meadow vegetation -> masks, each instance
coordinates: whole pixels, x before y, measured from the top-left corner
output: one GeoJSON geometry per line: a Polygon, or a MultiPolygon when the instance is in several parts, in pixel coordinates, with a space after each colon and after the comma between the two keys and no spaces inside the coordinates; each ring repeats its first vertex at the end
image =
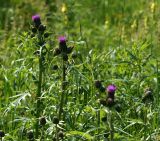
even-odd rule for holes
{"type": "Polygon", "coordinates": [[[160,141],[160,104],[159,100],[160,92],[160,59],[159,55],[160,51],[160,0],[120,0],[58,0],[0,0],[0,87],[0,140],[5,141],[109,141],[160,141]]]}

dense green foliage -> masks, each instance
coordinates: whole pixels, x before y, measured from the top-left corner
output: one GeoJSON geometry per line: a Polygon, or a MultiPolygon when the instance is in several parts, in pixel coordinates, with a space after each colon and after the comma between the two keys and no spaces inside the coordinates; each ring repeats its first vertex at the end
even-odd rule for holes
{"type": "Polygon", "coordinates": [[[160,32],[160,0],[79,0],[41,0],[0,0],[0,50],[1,48],[0,57],[0,139],[7,141],[19,141],[34,140],[49,141],[53,140],[77,141],[81,140],[92,141],[142,141],[160,141],[160,104],[159,100],[160,90],[160,60],[159,56],[160,32]],[[96,88],[95,83],[98,79],[102,84],[102,88],[106,88],[110,83],[116,85],[117,89],[115,93],[115,103],[114,107],[103,104],[102,101],[106,102],[107,92],[102,89],[96,88]],[[58,36],[65,36],[67,39],[67,47],[75,47],[70,55],[63,50],[59,56],[55,55],[55,51],[59,45],[58,36]],[[33,35],[32,31],[33,27],[32,15],[39,14],[42,23],[46,25],[45,33],[39,32],[33,35]],[[50,37],[44,38],[46,32],[50,37]]]}

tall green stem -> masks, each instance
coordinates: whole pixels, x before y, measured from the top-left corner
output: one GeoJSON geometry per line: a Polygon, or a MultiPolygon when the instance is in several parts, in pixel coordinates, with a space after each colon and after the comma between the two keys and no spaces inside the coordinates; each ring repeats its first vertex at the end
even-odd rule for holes
{"type": "Polygon", "coordinates": [[[146,141],[147,135],[147,107],[145,107],[144,112],[144,130],[145,128],[144,135],[144,141],[146,141]]]}
{"type": "Polygon", "coordinates": [[[45,137],[44,136],[44,126],[42,127],[41,140],[39,141],[44,141],[45,137]]]}
{"type": "Polygon", "coordinates": [[[58,130],[57,123],[56,126],[56,141],[59,141],[58,130]]]}
{"type": "Polygon", "coordinates": [[[114,141],[114,128],[113,121],[112,112],[113,111],[109,110],[109,120],[110,134],[110,141],[114,141]]]}
{"type": "MultiPolygon", "coordinates": [[[[40,47],[39,53],[40,51],[39,62],[39,70],[38,83],[37,90],[36,101],[37,99],[36,108],[36,121],[37,119],[36,124],[36,140],[38,137],[39,133],[38,129],[39,121],[40,113],[41,107],[40,109],[41,100],[40,100],[42,88],[42,81],[43,67],[43,60],[42,47],[40,47]]],[[[39,33],[38,36],[39,42],[42,43],[43,41],[43,39],[41,33],[39,33]]]]}
{"type": "Polygon", "coordinates": [[[36,108],[36,121],[37,119],[36,124],[36,140],[38,138],[39,132],[38,130],[39,120],[38,120],[40,116],[40,104],[41,100],[40,99],[41,95],[42,83],[42,77],[43,67],[43,63],[41,54],[40,52],[39,63],[39,76],[38,83],[37,92],[36,101],[37,99],[36,108]]]}
{"type": "Polygon", "coordinates": [[[100,129],[100,107],[97,111],[97,119],[98,117],[97,121],[98,131],[98,136],[97,140],[99,141],[100,140],[99,136],[100,132],[99,127],[100,129]]]}
{"type": "Polygon", "coordinates": [[[59,113],[59,120],[61,120],[61,118],[63,107],[64,100],[65,92],[65,88],[66,74],[66,67],[64,59],[62,62],[62,85],[61,89],[62,91],[60,104],[59,113]]]}

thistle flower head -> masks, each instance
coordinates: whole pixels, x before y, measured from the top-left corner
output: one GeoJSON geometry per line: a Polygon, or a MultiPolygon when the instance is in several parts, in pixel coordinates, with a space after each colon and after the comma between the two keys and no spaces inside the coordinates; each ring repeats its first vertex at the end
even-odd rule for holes
{"type": "Polygon", "coordinates": [[[37,14],[32,16],[32,21],[37,22],[35,21],[40,21],[40,16],[37,14]]]}
{"type": "Polygon", "coordinates": [[[35,139],[34,138],[34,134],[32,130],[30,130],[29,132],[28,130],[27,136],[28,134],[28,139],[31,140],[35,139]]]}
{"type": "Polygon", "coordinates": [[[41,20],[39,15],[37,14],[32,16],[32,20],[34,23],[36,28],[37,27],[38,28],[41,23],[41,20]]]}
{"type": "Polygon", "coordinates": [[[109,85],[106,89],[107,92],[109,93],[113,93],[114,94],[116,90],[117,89],[115,85],[111,84],[113,85],[109,85]]]}
{"type": "MultiPolygon", "coordinates": [[[[67,52],[68,48],[66,42],[66,37],[65,36],[61,36],[57,39],[59,39],[59,48],[62,52],[66,54],[65,56],[67,57],[67,52]]],[[[66,60],[68,60],[67,58],[66,60]]]]}
{"type": "Polygon", "coordinates": [[[41,117],[40,120],[40,125],[43,126],[46,124],[46,118],[45,117],[41,117]]]}
{"type": "Polygon", "coordinates": [[[4,137],[5,135],[4,131],[0,130],[0,138],[4,137]]]}
{"type": "Polygon", "coordinates": [[[95,83],[95,87],[97,88],[101,88],[102,86],[102,84],[100,80],[96,80],[95,83]]]}
{"type": "Polygon", "coordinates": [[[108,98],[107,100],[107,104],[110,108],[111,107],[114,105],[114,99],[110,98],[108,98]]]}
{"type": "Polygon", "coordinates": [[[65,43],[66,41],[66,37],[65,36],[61,36],[58,38],[60,43],[65,43]]]}

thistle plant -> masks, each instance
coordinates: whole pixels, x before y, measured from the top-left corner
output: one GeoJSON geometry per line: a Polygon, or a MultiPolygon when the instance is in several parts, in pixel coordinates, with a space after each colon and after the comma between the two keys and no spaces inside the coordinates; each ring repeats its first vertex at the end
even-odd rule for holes
{"type": "Polygon", "coordinates": [[[46,118],[45,117],[41,117],[39,121],[40,126],[42,127],[41,135],[41,139],[42,141],[46,138],[45,137],[44,127],[46,123],[46,118]]]}
{"type": "MultiPolygon", "coordinates": [[[[95,86],[98,90],[97,98],[99,98],[101,93],[104,92],[105,92],[105,88],[103,86],[101,81],[99,80],[95,80],[95,86]]],[[[100,118],[101,120],[100,111],[100,105],[99,108],[97,111],[97,125],[100,129],[100,118]]],[[[99,141],[100,139],[99,138],[100,130],[98,129],[97,133],[98,131],[98,135],[97,140],[99,141]]]]}
{"type": "Polygon", "coordinates": [[[111,107],[115,104],[115,100],[114,102],[115,96],[114,96],[116,89],[117,89],[115,85],[109,85],[106,89],[107,94],[108,92],[107,100],[107,104],[109,108],[108,107],[109,111],[108,118],[109,119],[108,124],[109,122],[110,134],[110,141],[113,141],[114,139],[114,123],[113,116],[111,115],[113,115],[111,107]]]}
{"type": "Polygon", "coordinates": [[[98,141],[123,140],[133,140],[137,141],[142,140],[160,140],[160,126],[159,122],[160,108],[159,96],[160,94],[160,69],[159,64],[160,60],[159,53],[160,34],[159,27],[159,12],[160,4],[159,0],[146,1],[144,0],[137,0],[128,2],[125,0],[112,2],[111,0],[93,1],[74,1],[70,0],[66,1],[47,0],[43,1],[35,0],[26,1],[14,0],[5,1],[0,5],[1,9],[0,16],[1,20],[0,27],[1,54],[0,59],[0,140],[29,141],[37,140],[41,141],[80,140],[98,141]],[[32,23],[30,33],[25,32],[28,25],[28,19],[31,13],[36,11],[41,11],[45,17],[47,24],[47,31],[49,28],[51,33],[47,34],[46,28],[43,24],[42,19],[38,14],[32,17],[32,23]],[[57,35],[65,32],[72,37],[73,42],[67,42],[67,38],[62,36],[56,41],[55,37],[48,39],[49,34],[54,33],[57,35]],[[117,92],[121,93],[118,98],[115,84],[105,87],[101,80],[92,81],[96,79],[102,78],[111,83],[116,82],[120,88],[117,92]],[[76,44],[76,49],[72,53],[73,47],[68,47],[70,43],[76,44]],[[92,83],[94,83],[97,90],[94,89],[92,83]],[[100,98],[100,104],[95,101],[100,98]],[[60,46],[54,48],[56,43],[60,46]],[[146,86],[150,88],[143,91],[146,86]]]}
{"type": "MultiPolygon", "coordinates": [[[[142,102],[144,103],[144,106],[142,110],[143,114],[144,129],[144,140],[147,140],[148,133],[147,133],[149,126],[148,128],[149,122],[149,118],[148,117],[149,111],[151,111],[152,104],[154,100],[153,91],[151,88],[147,88],[144,90],[144,94],[142,98],[142,102]]],[[[151,135],[149,132],[150,136],[149,138],[151,139],[151,135]]]]}
{"type": "Polygon", "coordinates": [[[31,131],[28,131],[27,136],[28,136],[28,140],[30,141],[34,141],[34,135],[33,130],[29,130],[31,131]]]}
{"type": "Polygon", "coordinates": [[[63,107],[64,102],[66,94],[65,91],[66,93],[65,89],[66,91],[66,82],[67,70],[68,54],[70,54],[72,52],[73,48],[74,47],[68,47],[66,41],[67,43],[66,37],[62,36],[60,36],[59,39],[59,48],[56,48],[54,52],[54,54],[55,56],[60,55],[61,55],[61,60],[62,74],[61,89],[61,93],[62,91],[61,95],[59,107],[59,110],[58,117],[60,121],[62,119],[63,107]]]}
{"type": "Polygon", "coordinates": [[[38,57],[39,70],[38,79],[37,89],[36,102],[36,126],[35,124],[36,128],[36,136],[34,137],[38,138],[39,132],[39,118],[41,114],[41,99],[40,99],[42,92],[42,85],[44,68],[45,56],[46,52],[45,41],[45,35],[47,34],[44,34],[46,29],[46,26],[41,23],[41,20],[39,15],[34,15],[33,17],[32,15],[32,20],[34,24],[32,28],[33,35],[36,36],[37,40],[36,41],[37,50],[35,51],[38,57]]]}
{"type": "MultiPolygon", "coordinates": [[[[110,131],[110,141],[113,141],[114,139],[114,123],[113,114],[113,110],[112,106],[113,108],[115,104],[115,93],[116,89],[117,89],[115,85],[112,84],[112,85],[107,86],[106,90],[107,96],[106,94],[106,98],[102,99],[100,99],[100,104],[101,104],[106,107],[107,107],[108,115],[107,113],[107,118],[105,117],[101,119],[105,121],[107,120],[105,119],[107,119],[110,131]]],[[[102,87],[100,83],[99,85],[97,82],[97,88],[98,88],[102,87]]],[[[106,134],[105,132],[104,135],[106,134]]]]}

